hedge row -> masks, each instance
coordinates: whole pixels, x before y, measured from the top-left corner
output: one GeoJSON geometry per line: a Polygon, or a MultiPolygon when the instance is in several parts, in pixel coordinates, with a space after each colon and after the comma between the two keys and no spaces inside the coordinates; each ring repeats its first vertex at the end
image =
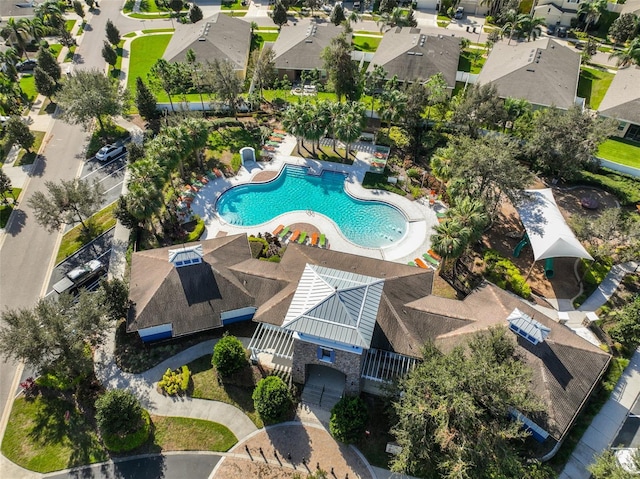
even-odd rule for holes
{"type": "Polygon", "coordinates": [[[598,187],[615,195],[622,205],[632,205],[640,202],[640,180],[631,176],[627,175],[606,168],[602,168],[596,173],[583,171],[578,174],[576,178],[575,183],[591,185],[598,187]]]}
{"type": "Polygon", "coordinates": [[[497,251],[489,249],[484,253],[484,260],[486,265],[485,276],[501,288],[511,291],[527,300],[531,295],[531,290],[515,264],[508,259],[501,256],[497,251]]]}

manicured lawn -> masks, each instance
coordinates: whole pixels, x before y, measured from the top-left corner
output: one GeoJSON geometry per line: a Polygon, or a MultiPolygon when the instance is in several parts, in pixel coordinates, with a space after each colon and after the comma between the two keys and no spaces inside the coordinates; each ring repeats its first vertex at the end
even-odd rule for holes
{"type": "Polygon", "coordinates": [[[256,151],[260,151],[260,139],[259,134],[252,133],[251,131],[241,127],[230,127],[222,129],[210,133],[207,145],[207,149],[213,158],[220,160],[225,152],[236,153],[243,147],[248,146],[253,147],[256,151]]]}
{"type": "Polygon", "coordinates": [[[377,189],[389,191],[400,195],[404,197],[406,193],[400,188],[396,185],[387,182],[388,174],[383,174],[370,172],[366,172],[362,182],[362,187],[369,189],[377,189]]]}
{"type": "Polygon", "coordinates": [[[20,87],[24,93],[31,101],[35,100],[37,95],[37,91],[35,85],[35,79],[33,74],[23,74],[19,81],[20,87]]]}
{"type": "Polygon", "coordinates": [[[172,34],[164,34],[160,35],[155,35],[137,38],[132,41],[131,46],[129,70],[128,75],[127,86],[135,98],[135,91],[136,79],[139,75],[143,80],[147,81],[147,75],[157,60],[161,58],[171,38],[172,34]]]}
{"type": "Polygon", "coordinates": [[[109,457],[100,443],[92,425],[88,424],[84,416],[76,409],[72,403],[59,398],[48,398],[40,396],[30,402],[23,398],[15,399],[2,444],[2,453],[10,460],[27,469],[42,473],[46,473],[67,468],[105,461],[109,457]],[[65,421],[66,410],[70,413],[69,421],[65,421]]]}
{"type": "MultiPolygon", "coordinates": [[[[173,28],[165,28],[161,29],[152,29],[142,30],[143,35],[144,34],[159,33],[172,33],[176,30],[173,28]]],[[[131,36],[135,36],[135,32],[132,32],[134,35],[131,36]]]]}
{"type": "MultiPolygon", "coordinates": [[[[8,220],[13,209],[13,205],[6,205],[2,203],[0,206],[0,228],[4,228],[8,220]]],[[[21,188],[13,188],[12,194],[7,194],[7,197],[16,199],[20,196],[21,188]]]]}
{"type": "Polygon", "coordinates": [[[72,32],[71,31],[75,25],[76,21],[77,20],[73,19],[71,20],[67,20],[65,23],[65,27],[68,32],[72,32]]]}
{"type": "Polygon", "coordinates": [[[53,56],[57,59],[60,52],[62,48],[62,45],[60,44],[50,44],[49,47],[49,49],[53,56]]]}
{"type": "Polygon", "coordinates": [[[586,67],[582,67],[580,73],[577,96],[585,98],[588,106],[592,109],[597,109],[601,102],[613,79],[614,74],[593,68],[586,67]]]}
{"type": "Polygon", "coordinates": [[[178,417],[150,416],[154,427],[153,442],[164,451],[211,451],[226,452],[237,442],[237,438],[228,428],[218,423],[197,419],[178,417]]]}
{"type": "Polygon", "coordinates": [[[315,103],[320,100],[337,101],[336,93],[326,92],[318,92],[317,95],[313,96],[298,97],[292,94],[290,90],[264,90],[263,95],[265,99],[270,102],[277,98],[283,99],[289,102],[295,102],[299,100],[301,101],[305,100],[311,103],[315,103]]]}
{"type": "Polygon", "coordinates": [[[221,5],[221,9],[224,10],[245,10],[249,7],[247,6],[243,6],[241,2],[241,0],[234,0],[230,1],[226,0],[223,0],[221,5]]]}
{"type": "Polygon", "coordinates": [[[74,54],[77,47],[75,45],[70,47],[64,59],[64,63],[71,62],[73,61],[74,54]]]}
{"type": "Polygon", "coordinates": [[[32,147],[30,152],[28,153],[22,148],[18,154],[18,157],[15,163],[16,166],[33,164],[37,156],[37,153],[39,150],[45,135],[45,132],[31,130],[35,137],[35,141],[32,147]]]}
{"type": "Polygon", "coordinates": [[[255,410],[251,396],[255,385],[259,379],[252,377],[252,368],[247,366],[244,370],[233,376],[237,381],[233,384],[220,384],[216,371],[211,364],[211,355],[206,355],[188,364],[189,369],[192,371],[193,389],[192,397],[203,399],[220,401],[237,407],[245,413],[254,423],[259,428],[263,427],[262,421],[258,414],[255,410]],[[240,386],[236,384],[243,384],[246,386],[240,386]]]}
{"type": "Polygon", "coordinates": [[[92,230],[90,235],[83,235],[81,224],[76,226],[64,234],[60,246],[56,259],[56,264],[77,251],[96,237],[115,226],[116,220],[112,213],[117,203],[115,202],[93,215],[89,220],[92,224],[92,230]]]}
{"type": "Polygon", "coordinates": [[[355,50],[359,51],[368,52],[375,52],[380,44],[382,37],[375,37],[353,36],[352,42],[355,50]]]}
{"type": "Polygon", "coordinates": [[[636,168],[640,168],[640,143],[634,142],[620,138],[612,138],[607,140],[599,147],[597,155],[602,158],[618,163],[636,168]]]}
{"type": "Polygon", "coordinates": [[[129,15],[129,17],[137,19],[167,19],[169,18],[174,14],[170,13],[162,13],[158,14],[152,13],[133,13],[129,15]]]}
{"type": "Polygon", "coordinates": [[[479,56],[482,50],[478,50],[475,52],[468,50],[463,50],[460,55],[459,60],[458,70],[460,71],[469,72],[473,74],[479,74],[486,60],[483,56],[479,56]]]}

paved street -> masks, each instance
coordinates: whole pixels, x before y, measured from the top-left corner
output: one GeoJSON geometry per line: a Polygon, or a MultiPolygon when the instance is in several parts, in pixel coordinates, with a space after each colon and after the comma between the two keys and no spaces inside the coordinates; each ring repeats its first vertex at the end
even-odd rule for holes
{"type": "Polygon", "coordinates": [[[105,197],[102,208],[116,201],[120,195],[126,169],[127,159],[126,155],[123,155],[118,158],[108,162],[102,163],[94,158],[85,161],[80,174],[80,179],[91,182],[97,181],[104,189],[105,193],[105,197]]]}

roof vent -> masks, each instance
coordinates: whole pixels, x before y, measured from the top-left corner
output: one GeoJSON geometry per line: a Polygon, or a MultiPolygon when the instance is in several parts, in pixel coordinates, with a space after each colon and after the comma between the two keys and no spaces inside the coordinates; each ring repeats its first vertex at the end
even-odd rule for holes
{"type": "Polygon", "coordinates": [[[516,307],[506,320],[510,323],[508,328],[534,345],[536,345],[544,341],[551,331],[550,329],[521,311],[516,307]]]}
{"type": "Polygon", "coordinates": [[[415,53],[416,52],[410,51],[406,53],[409,55],[415,55],[415,53]]]}
{"type": "Polygon", "coordinates": [[[527,72],[535,72],[535,69],[526,69],[527,72]]]}
{"type": "Polygon", "coordinates": [[[177,268],[195,264],[199,264],[203,262],[203,246],[200,244],[189,247],[185,247],[180,249],[170,249],[168,257],[170,263],[172,263],[177,268]]]}
{"type": "Polygon", "coordinates": [[[204,42],[205,40],[206,42],[206,38],[202,36],[198,38],[198,41],[204,42]]]}

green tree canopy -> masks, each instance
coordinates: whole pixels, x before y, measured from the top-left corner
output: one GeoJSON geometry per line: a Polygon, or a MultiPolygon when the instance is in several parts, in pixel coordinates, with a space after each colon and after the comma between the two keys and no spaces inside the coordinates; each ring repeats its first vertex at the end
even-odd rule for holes
{"type": "Polygon", "coordinates": [[[341,2],[336,2],[331,12],[329,19],[333,24],[337,26],[346,20],[346,15],[345,17],[344,9],[341,2]]]}
{"type": "Polygon", "coordinates": [[[105,27],[107,40],[115,47],[120,43],[121,38],[120,33],[117,27],[113,23],[110,19],[108,19],[105,27]]]}
{"type": "Polygon", "coordinates": [[[614,20],[609,29],[608,34],[610,36],[618,43],[623,43],[632,38],[637,34],[640,22],[637,16],[633,13],[624,13],[614,20]]]}
{"type": "Polygon", "coordinates": [[[194,24],[203,19],[203,13],[199,6],[197,4],[193,3],[189,11],[189,17],[190,21],[194,24]]]}
{"type": "Polygon", "coordinates": [[[274,23],[280,28],[288,22],[287,11],[286,7],[281,0],[276,0],[273,11],[272,18],[274,23]]]}
{"type": "Polygon", "coordinates": [[[84,18],[85,15],[84,8],[82,4],[79,0],[74,0],[72,4],[74,11],[79,17],[84,18]]]}
{"type": "Polygon", "coordinates": [[[351,56],[353,48],[350,42],[347,38],[346,34],[342,34],[332,39],[329,46],[324,49],[322,53],[322,57],[329,82],[337,96],[340,102],[344,96],[351,101],[357,100],[360,93],[360,82],[359,71],[356,64],[352,61],[351,56]]]}
{"type": "Polygon", "coordinates": [[[54,95],[58,88],[58,85],[54,79],[38,66],[34,71],[34,78],[36,89],[39,93],[45,96],[50,99],[54,95]]]}
{"type": "Polygon", "coordinates": [[[61,68],[59,64],[56,59],[48,48],[40,47],[37,54],[38,67],[47,73],[54,81],[59,82],[61,78],[61,68]]]}
{"type": "Polygon", "coordinates": [[[124,436],[134,432],[140,428],[143,417],[143,410],[138,399],[130,391],[119,389],[113,389],[106,392],[96,400],[96,422],[101,434],[124,436]]]}
{"type": "Polygon", "coordinates": [[[243,84],[236,72],[233,65],[230,61],[214,59],[213,63],[208,61],[205,70],[205,74],[218,99],[227,104],[228,107],[233,116],[236,116],[239,99],[243,89],[243,84]]]}
{"type": "Polygon", "coordinates": [[[499,97],[495,85],[488,83],[483,85],[475,85],[467,90],[453,106],[452,122],[460,131],[477,138],[480,128],[493,128],[502,127],[506,117],[503,105],[503,100],[499,97]]]}
{"type": "Polygon", "coordinates": [[[212,365],[215,366],[218,372],[222,376],[229,376],[243,368],[247,363],[245,349],[239,339],[231,335],[226,334],[215,344],[212,359],[212,365]]]}
{"type": "Polygon", "coordinates": [[[424,348],[424,360],[399,382],[397,396],[392,405],[394,415],[392,431],[402,449],[401,453],[393,458],[391,464],[392,470],[426,478],[479,479],[527,477],[529,467],[517,448],[527,434],[510,413],[515,409],[526,415],[542,410],[539,400],[529,391],[531,372],[515,354],[515,342],[505,328],[496,328],[475,335],[466,346],[458,346],[445,355],[430,344],[424,348]]]}
{"type": "MultiPolygon", "coordinates": [[[[593,479],[637,479],[638,474],[630,472],[623,468],[617,459],[613,451],[608,450],[597,456],[596,461],[588,467],[593,479]]],[[[633,456],[633,465],[636,470],[640,470],[640,453],[636,452],[633,456]]]]}
{"type": "Polygon", "coordinates": [[[335,405],[331,411],[330,424],[330,431],[333,436],[340,441],[346,443],[353,443],[362,438],[368,421],[368,414],[366,405],[360,397],[356,396],[343,396],[335,405]]]}
{"type": "Polygon", "coordinates": [[[636,295],[633,300],[624,305],[621,309],[617,310],[614,314],[616,321],[615,325],[610,329],[609,333],[614,340],[620,343],[630,352],[634,351],[640,344],[640,295],[636,295]]]}
{"type": "Polygon", "coordinates": [[[150,121],[159,117],[159,113],[157,106],[157,100],[155,96],[147,86],[141,77],[136,77],[136,94],[135,103],[139,113],[145,120],[150,121]]]}
{"type": "Polygon", "coordinates": [[[13,114],[6,123],[5,128],[8,144],[16,144],[28,151],[29,152],[35,141],[35,137],[21,117],[13,114]]]}
{"type": "Polygon", "coordinates": [[[100,127],[101,133],[105,131],[105,119],[122,114],[126,109],[129,103],[129,96],[128,91],[122,89],[117,81],[112,80],[95,68],[88,71],[80,70],[65,81],[56,97],[58,103],[63,109],[62,118],[69,123],[89,126],[92,120],[97,120],[100,127]]]}
{"type": "Polygon", "coordinates": [[[293,404],[291,394],[288,387],[280,377],[276,376],[269,376],[260,380],[256,386],[252,395],[255,409],[266,423],[271,423],[276,422],[284,418],[291,409],[293,404]]]}
{"type": "Polygon", "coordinates": [[[118,58],[117,52],[109,42],[105,40],[103,43],[103,47],[101,52],[103,58],[110,66],[115,66],[118,58]]]}

